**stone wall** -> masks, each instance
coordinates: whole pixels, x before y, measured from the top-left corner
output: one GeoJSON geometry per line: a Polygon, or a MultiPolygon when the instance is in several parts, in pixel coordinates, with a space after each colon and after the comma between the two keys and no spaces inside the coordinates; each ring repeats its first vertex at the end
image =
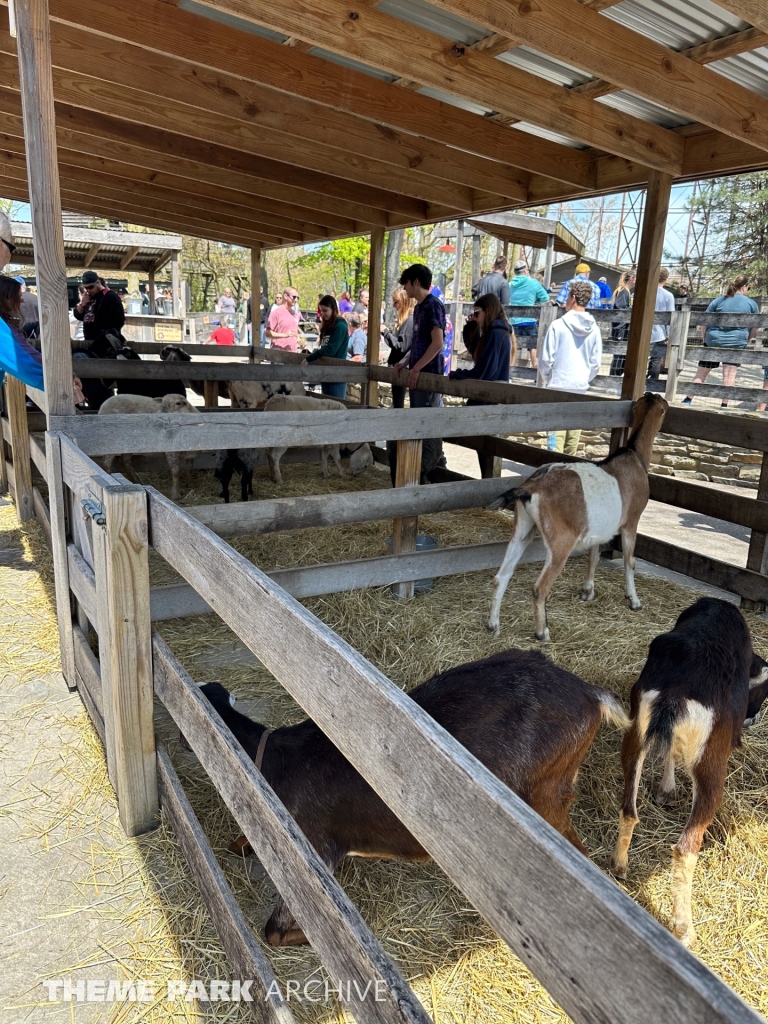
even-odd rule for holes
{"type": "MultiPolygon", "coordinates": [[[[657,474],[732,485],[739,487],[757,487],[763,456],[750,450],[712,442],[695,441],[671,435],[659,434],[655,441],[650,472],[657,474]]],[[[606,457],[609,452],[610,431],[584,430],[580,440],[579,455],[594,460],[606,457]]],[[[511,439],[542,447],[546,446],[546,434],[540,432],[535,434],[519,435],[511,439]]]]}

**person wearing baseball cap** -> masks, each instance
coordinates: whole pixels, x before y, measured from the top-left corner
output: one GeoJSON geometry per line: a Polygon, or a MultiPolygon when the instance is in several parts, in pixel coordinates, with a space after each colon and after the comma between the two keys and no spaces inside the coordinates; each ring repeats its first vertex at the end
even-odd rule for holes
{"type": "Polygon", "coordinates": [[[496,295],[503,307],[510,303],[510,287],[506,277],[507,265],[507,257],[499,254],[494,261],[493,270],[482,277],[472,286],[472,295],[473,301],[485,294],[491,293],[496,295]]]}
{"type": "MultiPolygon", "coordinates": [[[[515,262],[513,266],[514,275],[510,283],[510,302],[512,306],[532,306],[548,303],[550,299],[549,294],[537,279],[530,276],[526,261],[521,259],[515,262]]],[[[529,353],[530,364],[533,369],[537,368],[538,321],[530,317],[513,317],[511,322],[516,336],[520,343],[521,348],[525,347],[529,353]]]]}
{"type": "MultiPolygon", "coordinates": [[[[88,355],[97,358],[106,358],[113,354],[114,348],[104,336],[107,331],[114,331],[122,338],[121,330],[125,322],[125,312],[121,301],[117,293],[103,286],[97,274],[91,270],[85,270],[81,279],[84,290],[83,297],[78,305],[72,311],[75,318],[83,323],[83,337],[88,346],[88,355]]],[[[90,409],[98,409],[105,400],[112,395],[112,391],[104,386],[99,379],[84,379],[83,388],[90,409]]]]}
{"type": "Polygon", "coordinates": [[[598,285],[590,280],[591,267],[586,262],[580,262],[576,267],[576,276],[563,284],[558,293],[556,301],[558,305],[565,305],[569,294],[571,285],[580,281],[587,281],[591,284],[593,292],[593,298],[588,304],[586,308],[599,308],[601,305],[602,298],[600,289],[598,285]]]}

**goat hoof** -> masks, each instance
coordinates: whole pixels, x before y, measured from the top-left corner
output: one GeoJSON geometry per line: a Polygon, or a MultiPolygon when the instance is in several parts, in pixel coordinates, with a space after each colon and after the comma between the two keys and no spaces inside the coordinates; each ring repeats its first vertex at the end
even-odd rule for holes
{"type": "Polygon", "coordinates": [[[494,637],[498,638],[500,635],[500,625],[489,621],[486,624],[486,630],[494,637]]]}
{"type": "Polygon", "coordinates": [[[642,610],[642,604],[639,599],[633,599],[628,597],[627,600],[629,609],[635,611],[642,610]]]}
{"type": "Polygon", "coordinates": [[[611,859],[611,872],[618,880],[626,880],[628,873],[628,862],[621,863],[614,858],[611,859]]]}
{"type": "Polygon", "coordinates": [[[696,947],[697,941],[697,935],[693,926],[687,923],[679,923],[673,922],[672,930],[674,935],[678,938],[681,944],[687,949],[692,950],[696,947]]]}
{"type": "Polygon", "coordinates": [[[549,629],[547,627],[542,633],[536,632],[535,635],[537,640],[547,643],[551,642],[551,638],[549,629]]]}
{"type": "Polygon", "coordinates": [[[592,602],[595,598],[595,593],[594,588],[590,589],[583,588],[581,594],[581,600],[585,602],[592,602]]]}
{"type": "Polygon", "coordinates": [[[674,791],[669,791],[669,792],[659,789],[656,793],[654,800],[658,806],[666,806],[672,804],[674,801],[674,791]]]}

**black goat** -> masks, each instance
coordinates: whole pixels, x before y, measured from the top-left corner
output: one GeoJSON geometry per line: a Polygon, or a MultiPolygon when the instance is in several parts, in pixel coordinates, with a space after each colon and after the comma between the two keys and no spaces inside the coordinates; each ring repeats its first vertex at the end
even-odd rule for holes
{"type": "Polygon", "coordinates": [[[632,725],[622,744],[624,788],[618,838],[611,865],[618,877],[627,877],[628,850],[637,821],[637,793],[644,760],[648,752],[664,757],[664,769],[656,800],[664,806],[674,798],[676,762],[681,764],[693,780],[693,802],[688,821],[672,852],[673,888],[672,930],[691,949],[696,941],[691,908],[692,879],[703,837],[721,803],[731,749],[740,745],[743,726],[755,720],[768,693],[768,664],[753,652],[749,630],[741,612],[733,605],[714,598],[703,598],[681,613],[672,631],[658,636],[650,643],[648,659],[630,694],[632,725]]]}
{"type": "MultiPolygon", "coordinates": [[[[603,718],[624,729],[629,722],[616,695],[591,685],[547,660],[540,652],[513,649],[440,673],[413,689],[408,695],[567,839],[586,854],[569,818],[576,775],[603,718]]],[[[265,727],[233,709],[228,691],[218,683],[208,683],[201,689],[332,871],[346,855],[429,860],[428,853],[311,719],[265,734],[265,727]]],[[[266,939],[273,945],[299,944],[307,941],[281,898],[265,928],[266,939]]],[[[229,848],[244,855],[252,851],[243,836],[229,848]]],[[[421,785],[416,777],[410,784],[421,785]]]]}
{"type": "MultiPolygon", "coordinates": [[[[161,398],[168,394],[178,394],[186,398],[186,389],[182,380],[164,380],[119,378],[115,382],[118,394],[128,394],[141,395],[152,398],[161,398]]],[[[141,361],[141,356],[130,347],[125,345],[116,352],[116,358],[120,360],[141,361]]]]}
{"type": "Polygon", "coordinates": [[[241,498],[243,502],[248,501],[249,495],[253,496],[253,474],[258,458],[259,449],[226,449],[217,452],[214,476],[221,484],[222,490],[220,495],[226,504],[230,502],[229,484],[234,473],[240,473],[241,489],[241,498]]]}

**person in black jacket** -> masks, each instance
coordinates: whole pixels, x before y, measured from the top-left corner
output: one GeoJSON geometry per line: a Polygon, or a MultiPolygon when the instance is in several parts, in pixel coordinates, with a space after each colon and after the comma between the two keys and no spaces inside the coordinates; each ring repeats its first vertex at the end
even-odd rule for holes
{"type": "MultiPolygon", "coordinates": [[[[74,317],[83,322],[83,334],[87,347],[87,354],[94,358],[113,358],[117,349],[107,336],[107,332],[117,339],[119,348],[124,342],[121,330],[125,322],[125,314],[122,302],[117,294],[104,286],[95,272],[88,270],[82,276],[82,282],[85,292],[80,302],[73,310],[74,317]]],[[[106,399],[114,393],[99,380],[85,378],[83,382],[83,391],[87,399],[89,408],[97,410],[106,399]]]]}
{"type": "MultiPolygon", "coordinates": [[[[505,382],[509,381],[510,366],[516,355],[516,347],[513,330],[496,295],[488,293],[476,299],[472,316],[477,325],[472,342],[471,354],[474,361],[473,368],[451,371],[449,379],[505,382]]],[[[493,475],[493,457],[478,451],[478,457],[482,478],[493,475]]],[[[467,399],[467,406],[489,404],[479,399],[467,399]]]]}

